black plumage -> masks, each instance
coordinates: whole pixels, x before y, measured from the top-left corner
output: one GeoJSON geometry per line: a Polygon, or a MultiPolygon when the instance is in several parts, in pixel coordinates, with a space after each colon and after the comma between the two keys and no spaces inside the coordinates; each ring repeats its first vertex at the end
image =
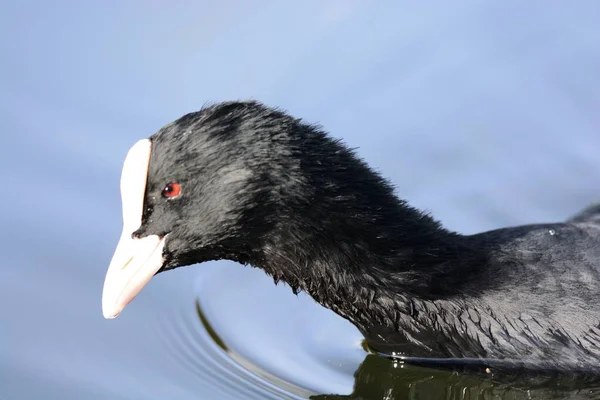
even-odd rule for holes
{"type": "Polygon", "coordinates": [[[186,115],[153,134],[143,224],[135,235],[167,235],[163,271],[210,260],[227,259],[263,269],[276,282],[285,281],[295,293],[301,290],[357,326],[374,349],[390,354],[429,359],[488,359],[530,363],[544,367],[593,370],[600,366],[600,210],[592,208],[563,223],[529,225],[502,229],[468,236],[448,231],[436,220],[397,197],[391,184],[370,168],[341,141],[332,139],[320,127],[308,124],[283,112],[253,101],[220,103],[186,115]],[[165,199],[160,193],[167,182],[179,181],[183,193],[175,199],[165,199]]]}

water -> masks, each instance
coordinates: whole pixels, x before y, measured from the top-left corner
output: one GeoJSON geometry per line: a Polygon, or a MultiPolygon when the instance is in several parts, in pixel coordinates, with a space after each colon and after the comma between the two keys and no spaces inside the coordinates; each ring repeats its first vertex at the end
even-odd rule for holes
{"type": "Polygon", "coordinates": [[[356,329],[303,294],[295,297],[287,286],[276,286],[261,271],[227,262],[208,263],[159,275],[117,320],[104,321],[99,304],[104,274],[120,233],[119,174],[128,146],[177,117],[209,101],[253,97],[325,126],[335,137],[342,137],[397,185],[399,194],[416,206],[430,211],[450,228],[467,234],[507,225],[561,220],[600,197],[600,29],[600,6],[594,0],[535,7],[516,0],[497,4],[439,3],[436,7],[380,2],[375,5],[352,1],[261,2],[191,2],[168,7],[158,2],[100,3],[65,1],[0,3],[0,133],[0,178],[4,192],[0,199],[0,399],[288,399],[331,394],[369,399],[506,398],[595,398],[595,388],[572,388],[568,381],[516,388],[461,374],[405,366],[365,353],[356,329]],[[567,391],[554,393],[557,385],[567,391]]]}

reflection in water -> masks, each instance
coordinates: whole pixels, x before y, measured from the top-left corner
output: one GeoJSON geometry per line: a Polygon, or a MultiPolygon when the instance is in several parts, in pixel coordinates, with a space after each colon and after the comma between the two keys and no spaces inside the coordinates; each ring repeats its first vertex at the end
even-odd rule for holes
{"type": "Polygon", "coordinates": [[[366,354],[365,358],[354,374],[354,387],[351,394],[315,394],[308,390],[287,382],[277,376],[277,371],[269,372],[255,364],[228,346],[211,325],[197,299],[196,304],[196,312],[209,338],[229,356],[229,358],[247,371],[240,377],[247,382],[239,382],[243,387],[256,386],[279,388],[279,398],[308,398],[318,400],[362,399],[366,400],[437,399],[566,399],[600,399],[600,383],[588,384],[566,377],[558,378],[530,377],[510,375],[502,376],[486,376],[474,373],[462,373],[421,367],[407,364],[389,359],[377,354],[366,354]]]}
{"type": "Polygon", "coordinates": [[[541,399],[600,399],[600,386],[577,388],[577,382],[569,381],[559,381],[547,382],[545,387],[525,388],[518,385],[504,384],[499,383],[490,378],[479,378],[474,375],[443,371],[395,363],[378,355],[370,354],[355,373],[355,387],[352,395],[327,395],[313,396],[312,399],[326,400],[343,399],[371,399],[375,400],[428,399],[541,399]]]}

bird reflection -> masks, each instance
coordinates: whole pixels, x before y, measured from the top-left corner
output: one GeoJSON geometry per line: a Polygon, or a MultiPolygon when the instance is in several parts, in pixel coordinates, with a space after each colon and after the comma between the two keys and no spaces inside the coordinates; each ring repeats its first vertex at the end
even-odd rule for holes
{"type": "Polygon", "coordinates": [[[600,399],[600,382],[591,383],[567,377],[545,376],[530,377],[511,374],[485,377],[478,373],[463,373],[433,369],[399,363],[375,354],[369,354],[356,371],[354,389],[351,395],[324,394],[310,397],[315,400],[339,400],[343,399],[362,400],[409,400],[423,399],[427,400],[502,399],[600,399]]]}

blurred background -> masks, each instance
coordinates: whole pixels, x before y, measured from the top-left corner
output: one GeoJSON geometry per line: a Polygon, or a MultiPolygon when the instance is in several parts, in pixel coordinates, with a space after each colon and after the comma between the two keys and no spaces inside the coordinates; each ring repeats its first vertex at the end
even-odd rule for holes
{"type": "Polygon", "coordinates": [[[178,117],[215,101],[253,98],[285,109],[304,120],[322,124],[333,136],[342,138],[398,187],[398,195],[431,212],[449,228],[468,234],[509,225],[563,220],[600,197],[600,3],[594,0],[571,2],[476,1],[430,2],[333,0],[273,1],[25,1],[0,1],[0,180],[4,192],[0,199],[0,399],[185,399],[302,398],[321,393],[351,394],[356,370],[365,357],[356,329],[304,295],[294,296],[288,286],[276,286],[262,271],[226,262],[215,262],[160,274],[116,320],[103,320],[100,304],[104,275],[121,230],[119,180],[123,158],[131,145],[178,117]]]}

